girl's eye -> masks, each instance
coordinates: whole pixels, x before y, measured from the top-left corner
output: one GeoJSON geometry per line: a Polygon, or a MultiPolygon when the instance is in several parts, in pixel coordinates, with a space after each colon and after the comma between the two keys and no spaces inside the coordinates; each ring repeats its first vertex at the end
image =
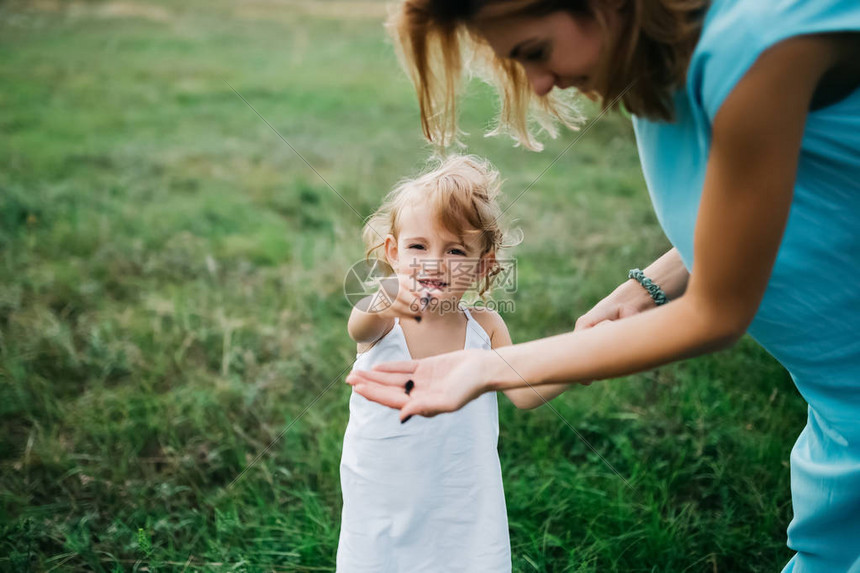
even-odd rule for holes
{"type": "Polygon", "coordinates": [[[459,249],[451,249],[450,252],[457,255],[461,255],[465,256],[466,254],[463,250],[459,249]]]}
{"type": "Polygon", "coordinates": [[[423,245],[417,244],[412,244],[414,245],[410,245],[408,248],[422,249],[424,248],[423,245]]]}

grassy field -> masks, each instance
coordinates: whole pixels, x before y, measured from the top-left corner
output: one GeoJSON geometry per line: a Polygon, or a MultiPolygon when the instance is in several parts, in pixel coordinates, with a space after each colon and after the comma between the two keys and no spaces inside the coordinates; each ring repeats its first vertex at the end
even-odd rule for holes
{"type": "MultiPolygon", "coordinates": [[[[0,571],[333,571],[341,503],[337,473],[350,389],[342,382],[356,351],[345,330],[350,307],[341,290],[344,273],[363,253],[359,238],[362,221],[397,180],[420,169],[429,152],[419,134],[415,99],[381,27],[382,4],[366,2],[264,0],[159,2],[0,1],[0,507],[0,571]],[[234,92],[231,85],[343,196],[343,201],[234,92]]],[[[509,512],[515,571],[776,572],[789,557],[784,532],[791,516],[787,459],[805,419],[805,407],[783,369],[750,339],[729,351],[617,381],[573,389],[555,401],[556,410],[625,478],[621,479],[549,408],[521,413],[502,399],[500,448],[509,512]]],[[[668,248],[647,200],[629,121],[620,115],[602,118],[508,211],[522,231],[514,311],[505,316],[515,342],[562,332],[637,266],[643,267],[668,248]]],[[[474,84],[462,109],[469,150],[490,157],[506,178],[507,206],[578,136],[570,132],[537,154],[513,147],[508,139],[481,137],[496,107],[490,90],[474,84]]]]}

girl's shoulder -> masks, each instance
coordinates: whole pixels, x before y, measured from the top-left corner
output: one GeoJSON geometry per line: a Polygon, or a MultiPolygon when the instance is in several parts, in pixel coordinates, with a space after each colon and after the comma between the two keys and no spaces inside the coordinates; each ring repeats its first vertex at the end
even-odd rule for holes
{"type": "Polygon", "coordinates": [[[505,325],[504,320],[500,314],[496,310],[481,306],[475,306],[471,307],[466,307],[469,312],[474,319],[486,332],[492,339],[495,331],[505,325]]]}
{"type": "Polygon", "coordinates": [[[468,310],[473,317],[477,317],[478,315],[485,316],[497,316],[501,318],[499,314],[495,309],[489,308],[485,306],[479,306],[468,306],[462,307],[468,310]]]}

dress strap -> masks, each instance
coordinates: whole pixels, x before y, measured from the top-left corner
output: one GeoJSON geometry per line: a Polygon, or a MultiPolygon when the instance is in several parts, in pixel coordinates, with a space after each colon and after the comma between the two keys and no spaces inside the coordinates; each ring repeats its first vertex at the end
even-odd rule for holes
{"type": "Polygon", "coordinates": [[[466,348],[470,348],[469,343],[469,338],[474,336],[477,343],[483,347],[485,344],[487,348],[491,348],[491,339],[488,333],[472,315],[468,308],[465,305],[459,306],[464,312],[467,318],[467,343],[466,348]]]}
{"type": "Polygon", "coordinates": [[[466,316],[468,321],[474,321],[474,319],[468,309],[465,305],[461,305],[460,307],[464,312],[466,316]]]}

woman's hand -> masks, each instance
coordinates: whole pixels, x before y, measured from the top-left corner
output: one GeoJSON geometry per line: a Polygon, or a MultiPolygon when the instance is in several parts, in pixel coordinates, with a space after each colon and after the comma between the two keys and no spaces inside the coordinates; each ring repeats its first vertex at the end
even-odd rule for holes
{"type": "MultiPolygon", "coordinates": [[[[598,303],[588,312],[580,317],[575,323],[575,331],[584,330],[600,324],[627,318],[657,307],[648,292],[636,280],[630,279],[620,285],[610,294],[598,303]]],[[[673,248],[651,264],[643,272],[659,285],[670,300],[678,298],[685,292],[689,278],[689,274],[684,265],[677,250],[673,248]]]]}
{"type": "MultiPolygon", "coordinates": [[[[610,322],[633,316],[649,308],[640,303],[641,296],[634,300],[626,300],[618,295],[618,289],[596,304],[592,309],[578,319],[575,324],[575,331],[584,330],[601,324],[606,322],[610,322]]],[[[649,306],[654,306],[652,301],[649,306]]]]}
{"type": "Polygon", "coordinates": [[[356,370],[347,375],[346,382],[354,387],[355,391],[368,399],[393,408],[400,409],[400,418],[403,423],[415,414],[427,417],[457,410],[489,389],[488,382],[485,378],[484,358],[488,351],[477,349],[468,349],[434,356],[418,360],[388,362],[375,365],[371,371],[356,370]],[[412,385],[406,385],[411,379],[412,385]]]}

